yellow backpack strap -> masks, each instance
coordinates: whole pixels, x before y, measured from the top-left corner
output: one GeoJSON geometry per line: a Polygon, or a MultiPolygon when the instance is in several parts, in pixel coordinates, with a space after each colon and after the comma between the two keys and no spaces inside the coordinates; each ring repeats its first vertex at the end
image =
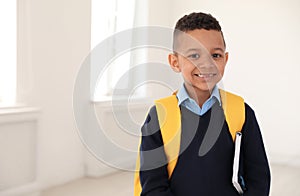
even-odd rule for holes
{"type": "MultiPolygon", "coordinates": [[[[140,195],[142,191],[142,189],[140,181],[140,177],[139,173],[140,169],[140,143],[139,146],[138,153],[136,161],[136,166],[134,178],[134,196],[140,196],[140,195]]],[[[140,142],[141,144],[141,141],[140,142]]]]}
{"type": "Polygon", "coordinates": [[[168,161],[168,166],[167,166],[169,177],[170,178],[172,174],[177,162],[180,149],[181,129],[181,120],[180,109],[178,105],[178,101],[176,96],[174,93],[173,95],[165,98],[161,99],[155,101],[158,118],[159,123],[163,141],[165,153],[168,161]]]}
{"type": "Polygon", "coordinates": [[[236,133],[242,130],[243,125],[245,121],[245,108],[244,99],[241,97],[236,95],[220,89],[220,93],[222,105],[223,111],[224,109],[225,118],[229,128],[233,141],[235,141],[236,133]]]}
{"type": "MultiPolygon", "coordinates": [[[[181,119],[180,110],[178,105],[178,101],[175,94],[174,95],[161,99],[155,101],[156,108],[161,132],[164,145],[165,152],[168,162],[167,168],[169,177],[170,178],[173,172],[176,165],[180,149],[181,125],[181,119]]],[[[137,157],[135,174],[134,179],[134,196],[140,196],[142,189],[140,182],[139,169],[140,171],[140,155],[139,152],[137,157]]]]}

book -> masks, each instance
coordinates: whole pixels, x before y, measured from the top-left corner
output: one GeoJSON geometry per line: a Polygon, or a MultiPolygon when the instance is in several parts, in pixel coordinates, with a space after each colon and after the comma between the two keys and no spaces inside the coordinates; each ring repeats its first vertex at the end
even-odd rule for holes
{"type": "Polygon", "coordinates": [[[242,134],[241,132],[237,132],[236,134],[235,145],[234,157],[233,164],[233,170],[232,181],[233,185],[239,193],[239,194],[243,194],[244,192],[244,184],[242,176],[239,175],[240,164],[240,154],[241,144],[242,134]]]}

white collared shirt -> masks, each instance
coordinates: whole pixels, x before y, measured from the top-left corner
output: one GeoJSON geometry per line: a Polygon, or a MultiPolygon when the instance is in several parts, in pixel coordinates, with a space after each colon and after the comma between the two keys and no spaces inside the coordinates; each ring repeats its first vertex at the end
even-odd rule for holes
{"type": "Polygon", "coordinates": [[[205,114],[213,105],[217,100],[221,106],[220,94],[217,86],[214,87],[211,93],[211,94],[210,98],[205,101],[202,107],[202,108],[198,105],[196,101],[189,96],[184,85],[184,83],[179,90],[176,95],[178,100],[178,104],[179,106],[181,105],[185,107],[189,110],[196,114],[201,116],[205,114]]]}

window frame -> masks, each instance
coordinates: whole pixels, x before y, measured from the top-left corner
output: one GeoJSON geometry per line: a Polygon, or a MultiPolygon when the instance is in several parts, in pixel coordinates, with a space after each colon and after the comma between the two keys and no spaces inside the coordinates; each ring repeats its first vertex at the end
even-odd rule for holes
{"type": "MultiPolygon", "coordinates": [[[[131,0],[134,7],[132,11],[133,12],[132,17],[132,23],[130,26],[121,28],[123,27],[118,28],[118,13],[117,12],[118,2],[125,2],[122,0],[115,0],[115,10],[110,12],[114,13],[110,17],[109,21],[114,21],[117,25],[113,25],[109,22],[107,22],[115,28],[107,27],[109,31],[107,35],[101,39],[95,39],[95,34],[93,27],[96,23],[94,18],[93,13],[95,13],[97,8],[93,6],[93,4],[98,0],[92,0],[92,15],[91,36],[91,50],[95,47],[104,39],[121,31],[130,29],[134,27],[139,26],[139,23],[145,23],[147,19],[146,18],[147,12],[140,9],[141,3],[136,0],[131,0]],[[136,21],[142,19],[144,21],[136,21]],[[139,17],[136,17],[137,14],[139,17]],[[144,15],[142,16],[140,17],[140,15],[144,15]]],[[[133,80],[128,80],[126,85],[121,88],[116,90],[114,84],[115,86],[116,81],[112,81],[111,79],[116,70],[112,69],[113,71],[106,73],[108,75],[103,75],[100,77],[104,77],[105,82],[101,82],[102,88],[104,84],[106,86],[106,90],[99,93],[97,89],[98,83],[96,86],[94,95],[90,98],[95,102],[102,101],[106,101],[111,99],[113,94],[117,91],[118,97],[122,97],[123,94],[125,98],[129,94],[130,94],[129,90],[133,85],[135,76],[129,76],[133,80]]],[[[126,64],[127,66],[122,65],[124,68],[120,75],[124,74],[127,71],[134,66],[137,62],[136,58],[136,54],[130,54],[127,58],[128,60],[126,64]]],[[[127,54],[116,54],[116,62],[120,58],[127,54]]],[[[134,95],[134,97],[141,97],[144,95],[134,95]]],[[[107,66],[109,67],[115,63],[114,62],[107,66]]],[[[144,56],[147,56],[144,51],[144,56]]],[[[113,43],[116,45],[119,43],[113,43]]],[[[114,80],[117,80],[116,76],[114,80]]],[[[129,51],[130,53],[133,51],[129,51]]],[[[128,10],[125,11],[128,12],[128,10]]],[[[99,82],[99,80],[96,81],[99,82]]]]}

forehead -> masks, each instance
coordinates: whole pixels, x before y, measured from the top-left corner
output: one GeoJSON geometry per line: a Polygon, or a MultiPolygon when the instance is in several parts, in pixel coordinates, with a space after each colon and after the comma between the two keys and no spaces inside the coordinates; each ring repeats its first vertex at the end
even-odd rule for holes
{"type": "Polygon", "coordinates": [[[177,48],[178,52],[184,52],[192,48],[195,49],[203,50],[204,49],[210,51],[214,49],[219,48],[223,49],[223,51],[225,51],[225,47],[223,39],[223,37],[220,31],[213,30],[197,29],[195,30],[189,31],[185,33],[184,32],[180,33],[178,37],[177,38],[177,48]]]}

